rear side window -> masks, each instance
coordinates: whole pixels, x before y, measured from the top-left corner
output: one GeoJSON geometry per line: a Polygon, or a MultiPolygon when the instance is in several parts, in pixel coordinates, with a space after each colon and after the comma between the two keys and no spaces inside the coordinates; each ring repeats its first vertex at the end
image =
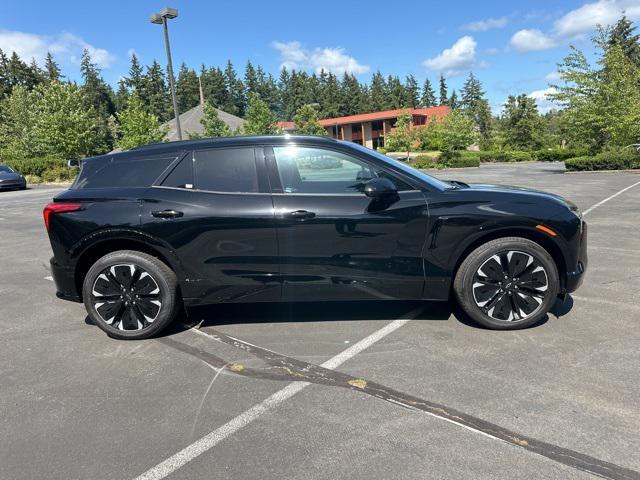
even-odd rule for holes
{"type": "Polygon", "coordinates": [[[150,155],[134,158],[120,159],[116,157],[101,157],[83,162],[82,170],[73,188],[79,189],[84,188],[127,187],[144,187],[151,186],[164,170],[177,158],[177,154],[163,154],[161,155],[150,155]]]}
{"type": "Polygon", "coordinates": [[[193,158],[191,154],[189,154],[177,165],[174,168],[162,183],[162,186],[177,188],[185,188],[189,189],[193,188],[193,158]]]}
{"type": "Polygon", "coordinates": [[[215,149],[198,151],[194,152],[195,164],[195,181],[197,189],[219,192],[240,193],[255,193],[259,191],[257,170],[253,148],[234,148],[232,149],[215,149]]]}

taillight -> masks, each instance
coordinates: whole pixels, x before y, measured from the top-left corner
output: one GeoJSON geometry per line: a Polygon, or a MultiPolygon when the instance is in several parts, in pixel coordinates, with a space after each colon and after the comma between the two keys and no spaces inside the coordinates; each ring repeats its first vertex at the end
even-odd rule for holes
{"type": "Polygon", "coordinates": [[[81,204],[77,203],[50,203],[43,209],[43,215],[45,226],[47,231],[49,231],[50,219],[51,215],[55,213],[59,213],[76,211],[81,208],[81,204]]]}

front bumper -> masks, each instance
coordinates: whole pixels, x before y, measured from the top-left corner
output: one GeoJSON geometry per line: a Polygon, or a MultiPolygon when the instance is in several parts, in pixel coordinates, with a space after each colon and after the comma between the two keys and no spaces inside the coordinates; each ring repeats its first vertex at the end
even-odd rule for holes
{"type": "Polygon", "coordinates": [[[581,235],[580,250],[576,270],[566,273],[565,293],[570,293],[575,291],[582,285],[587,268],[588,263],[587,244],[587,226],[586,222],[582,221],[581,228],[581,235]]]}
{"type": "Polygon", "coordinates": [[[26,188],[26,181],[21,181],[15,180],[17,181],[8,181],[0,182],[0,190],[19,189],[26,188]]]}
{"type": "Polygon", "coordinates": [[[50,260],[51,273],[56,287],[56,296],[59,298],[75,302],[82,302],[82,299],[77,287],[75,280],[75,273],[73,268],[63,267],[57,264],[54,256],[50,260]]]}

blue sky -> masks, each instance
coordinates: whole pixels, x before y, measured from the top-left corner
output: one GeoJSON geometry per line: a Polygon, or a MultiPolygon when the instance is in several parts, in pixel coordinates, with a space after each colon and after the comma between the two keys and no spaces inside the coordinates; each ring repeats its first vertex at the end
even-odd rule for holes
{"type": "Polygon", "coordinates": [[[554,78],[555,66],[567,52],[569,43],[590,51],[589,38],[598,23],[613,23],[623,9],[632,20],[640,21],[640,0],[485,1],[455,0],[449,2],[353,0],[349,2],[216,0],[138,1],[79,1],[6,0],[0,19],[0,48],[6,51],[17,50],[23,57],[40,59],[51,50],[69,79],[78,79],[78,58],[83,47],[89,48],[102,68],[104,78],[114,85],[128,70],[130,53],[134,50],[144,64],[156,58],[164,65],[164,52],[160,27],[148,21],[149,15],[168,5],[179,9],[179,17],[170,23],[174,64],[185,62],[196,69],[201,64],[223,66],[229,58],[241,72],[248,59],[276,75],[282,64],[310,71],[326,68],[340,74],[347,69],[364,81],[368,81],[372,72],[379,69],[386,75],[415,75],[421,83],[427,76],[435,83],[441,71],[448,77],[450,87],[460,88],[468,71],[473,70],[483,83],[495,111],[510,93],[526,93],[538,98],[542,108],[546,108],[544,95],[554,78]]]}

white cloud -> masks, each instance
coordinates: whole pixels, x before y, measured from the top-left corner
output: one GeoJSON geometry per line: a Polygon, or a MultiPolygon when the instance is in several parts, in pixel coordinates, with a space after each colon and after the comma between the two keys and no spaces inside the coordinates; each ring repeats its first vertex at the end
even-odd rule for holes
{"type": "Polygon", "coordinates": [[[43,62],[47,52],[51,52],[58,62],[79,64],[83,48],[87,48],[92,58],[93,62],[103,68],[107,68],[111,66],[115,59],[114,55],[104,49],[95,47],[76,35],[66,32],[53,36],[47,36],[23,32],[7,30],[0,30],[0,48],[9,56],[14,50],[23,60],[28,62],[33,58],[39,63],[43,62]]]}
{"type": "Polygon", "coordinates": [[[576,9],[570,11],[555,21],[551,32],[545,33],[536,29],[527,29],[516,32],[510,40],[510,45],[520,52],[538,51],[552,48],[561,43],[578,38],[585,34],[593,31],[597,25],[605,26],[614,24],[624,12],[630,20],[640,20],[640,2],[636,0],[598,0],[594,2],[587,3],[576,9]]]}
{"type": "Polygon", "coordinates": [[[542,90],[537,90],[532,92],[528,94],[528,97],[535,99],[538,107],[538,111],[543,114],[555,108],[559,107],[547,97],[551,94],[557,93],[556,89],[551,87],[542,90]]]}
{"type": "Polygon", "coordinates": [[[546,80],[551,81],[555,81],[560,79],[560,75],[559,72],[555,71],[551,71],[553,72],[549,72],[545,77],[546,80]]]}
{"type": "Polygon", "coordinates": [[[291,42],[273,42],[271,46],[280,52],[281,60],[281,68],[285,67],[290,70],[306,70],[311,69],[318,73],[323,70],[337,74],[348,73],[356,75],[368,72],[371,67],[359,63],[355,58],[346,54],[344,49],[339,47],[333,48],[317,48],[310,50],[304,47],[300,42],[293,41],[291,42]]]}
{"type": "Polygon", "coordinates": [[[471,22],[467,24],[462,27],[463,29],[475,32],[481,32],[486,31],[492,29],[497,29],[505,27],[507,25],[508,21],[506,17],[502,17],[498,18],[489,18],[477,21],[471,22]]]}
{"type": "Polygon", "coordinates": [[[524,29],[515,33],[511,38],[510,45],[518,51],[522,52],[539,51],[555,47],[555,41],[546,35],[541,31],[537,29],[524,29]]]}
{"type": "Polygon", "coordinates": [[[554,30],[556,36],[564,38],[573,38],[587,32],[591,31],[598,25],[609,25],[614,24],[624,11],[630,20],[635,20],[640,19],[640,3],[636,0],[601,0],[591,3],[587,3],[580,7],[569,12],[554,22],[554,30]]]}
{"type": "Polygon", "coordinates": [[[447,75],[456,75],[472,68],[476,65],[476,41],[470,36],[463,36],[456,41],[450,48],[445,49],[435,57],[426,60],[422,63],[426,68],[443,73],[447,75]]]}

